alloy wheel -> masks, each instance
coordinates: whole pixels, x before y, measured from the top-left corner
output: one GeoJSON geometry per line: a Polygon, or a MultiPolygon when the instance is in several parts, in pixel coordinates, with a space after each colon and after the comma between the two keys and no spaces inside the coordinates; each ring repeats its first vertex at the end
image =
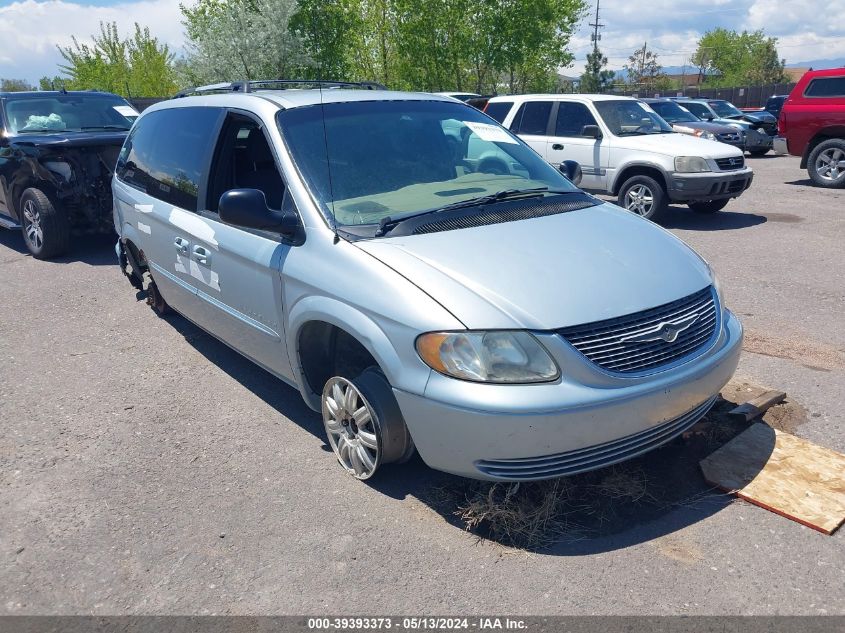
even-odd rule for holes
{"type": "Polygon", "coordinates": [[[24,204],[23,211],[25,235],[35,251],[39,251],[43,245],[43,230],[41,224],[41,215],[33,200],[29,199],[24,204]]]}
{"type": "Polygon", "coordinates": [[[836,147],[832,147],[821,152],[816,159],[815,166],[817,174],[823,179],[832,182],[838,180],[841,175],[845,172],[845,150],[836,147]]]}
{"type": "Polygon", "coordinates": [[[646,186],[642,184],[636,184],[629,189],[625,196],[625,209],[646,217],[651,211],[654,203],[654,196],[652,191],[646,186]]]}
{"type": "Polygon", "coordinates": [[[322,396],[322,408],[323,418],[329,441],[339,462],[351,474],[359,479],[369,479],[378,467],[381,459],[377,426],[373,409],[355,385],[349,380],[340,376],[331,378],[326,384],[322,396]]]}

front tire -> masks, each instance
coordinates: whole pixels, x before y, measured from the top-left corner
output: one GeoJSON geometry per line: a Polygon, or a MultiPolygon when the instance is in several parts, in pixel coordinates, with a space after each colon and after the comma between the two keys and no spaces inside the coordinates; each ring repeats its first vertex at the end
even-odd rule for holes
{"type": "Polygon", "coordinates": [[[809,155],[807,166],[808,173],[813,181],[819,186],[827,188],[845,188],[845,140],[839,139],[831,139],[818,144],[809,155]]]}
{"type": "Polygon", "coordinates": [[[20,197],[21,227],[24,240],[29,251],[37,259],[48,259],[65,253],[69,249],[70,237],[69,223],[65,213],[61,210],[56,208],[47,196],[40,190],[36,188],[27,188],[20,197]]]}
{"type": "Polygon", "coordinates": [[[761,157],[765,155],[769,152],[771,148],[756,148],[758,149],[748,150],[750,155],[754,157],[761,157]]]}
{"type": "Polygon", "coordinates": [[[629,178],[622,186],[619,191],[617,205],[650,220],[655,220],[664,214],[668,205],[667,196],[661,184],[649,176],[640,175],[629,178]]]}
{"type": "Polygon", "coordinates": [[[728,203],[730,199],[726,198],[724,199],[707,201],[693,202],[688,203],[688,207],[695,212],[704,214],[715,213],[723,209],[728,203]]]}
{"type": "Polygon", "coordinates": [[[403,419],[390,385],[383,373],[377,367],[369,367],[353,380],[340,376],[331,377],[325,384],[322,395],[322,410],[324,425],[328,439],[338,461],[347,472],[358,479],[365,480],[373,476],[382,464],[406,462],[413,453],[413,442],[403,419]]]}

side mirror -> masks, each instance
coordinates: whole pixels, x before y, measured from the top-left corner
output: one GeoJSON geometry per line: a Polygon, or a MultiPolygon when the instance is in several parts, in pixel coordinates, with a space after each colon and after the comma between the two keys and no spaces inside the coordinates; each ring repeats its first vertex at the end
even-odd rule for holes
{"type": "Polygon", "coordinates": [[[706,113],[704,116],[704,120],[709,121],[713,121],[715,117],[710,113],[706,113]]]}
{"type": "Polygon", "coordinates": [[[581,135],[584,137],[597,139],[602,138],[602,134],[600,129],[598,125],[584,125],[581,131],[581,135]]]}
{"type": "Polygon", "coordinates": [[[571,160],[566,160],[561,162],[558,168],[561,173],[576,186],[580,184],[582,177],[582,170],[578,162],[571,160]]]}
{"type": "Polygon", "coordinates": [[[263,192],[256,189],[234,189],[225,192],[221,195],[218,206],[218,212],[221,221],[239,227],[272,231],[287,235],[292,235],[297,232],[299,225],[298,220],[295,215],[282,211],[269,209],[263,192]]]}

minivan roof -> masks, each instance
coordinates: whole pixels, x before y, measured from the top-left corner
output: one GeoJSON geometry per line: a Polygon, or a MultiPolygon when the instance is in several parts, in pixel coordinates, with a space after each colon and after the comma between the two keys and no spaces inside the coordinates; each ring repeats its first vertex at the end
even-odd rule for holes
{"type": "Polygon", "coordinates": [[[199,105],[233,107],[257,100],[264,102],[270,101],[285,109],[328,103],[379,101],[438,101],[455,103],[455,99],[429,93],[380,90],[337,89],[330,88],[321,90],[312,89],[258,90],[245,93],[235,92],[212,93],[187,96],[160,102],[151,106],[148,110],[168,109],[174,107],[187,107],[199,105]]]}

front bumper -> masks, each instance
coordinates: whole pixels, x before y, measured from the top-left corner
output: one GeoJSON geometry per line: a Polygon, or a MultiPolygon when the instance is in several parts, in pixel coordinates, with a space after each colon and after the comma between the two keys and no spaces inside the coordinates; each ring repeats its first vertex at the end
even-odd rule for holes
{"type": "Polygon", "coordinates": [[[747,167],[741,170],[726,172],[691,173],[672,173],[667,176],[667,194],[672,202],[687,202],[704,201],[738,197],[751,185],[753,178],[753,170],[747,167]]]}
{"type": "Polygon", "coordinates": [[[543,343],[564,368],[564,379],[549,385],[485,385],[458,381],[433,373],[424,396],[393,389],[420,456],[430,467],[470,478],[502,481],[539,480],[592,470],[634,457],[672,439],[701,418],[737,368],[742,342],[742,325],[728,310],[724,310],[720,335],[712,347],[703,354],[679,366],[639,378],[611,377],[571,354],[578,354],[560,337],[543,335],[543,343]]]}
{"type": "Polygon", "coordinates": [[[749,151],[754,150],[771,149],[773,144],[773,137],[766,133],[753,129],[751,129],[746,131],[746,142],[745,149],[749,151]]]}
{"type": "Polygon", "coordinates": [[[788,150],[787,139],[784,137],[778,136],[773,139],[773,148],[776,154],[789,154],[788,150]]]}

